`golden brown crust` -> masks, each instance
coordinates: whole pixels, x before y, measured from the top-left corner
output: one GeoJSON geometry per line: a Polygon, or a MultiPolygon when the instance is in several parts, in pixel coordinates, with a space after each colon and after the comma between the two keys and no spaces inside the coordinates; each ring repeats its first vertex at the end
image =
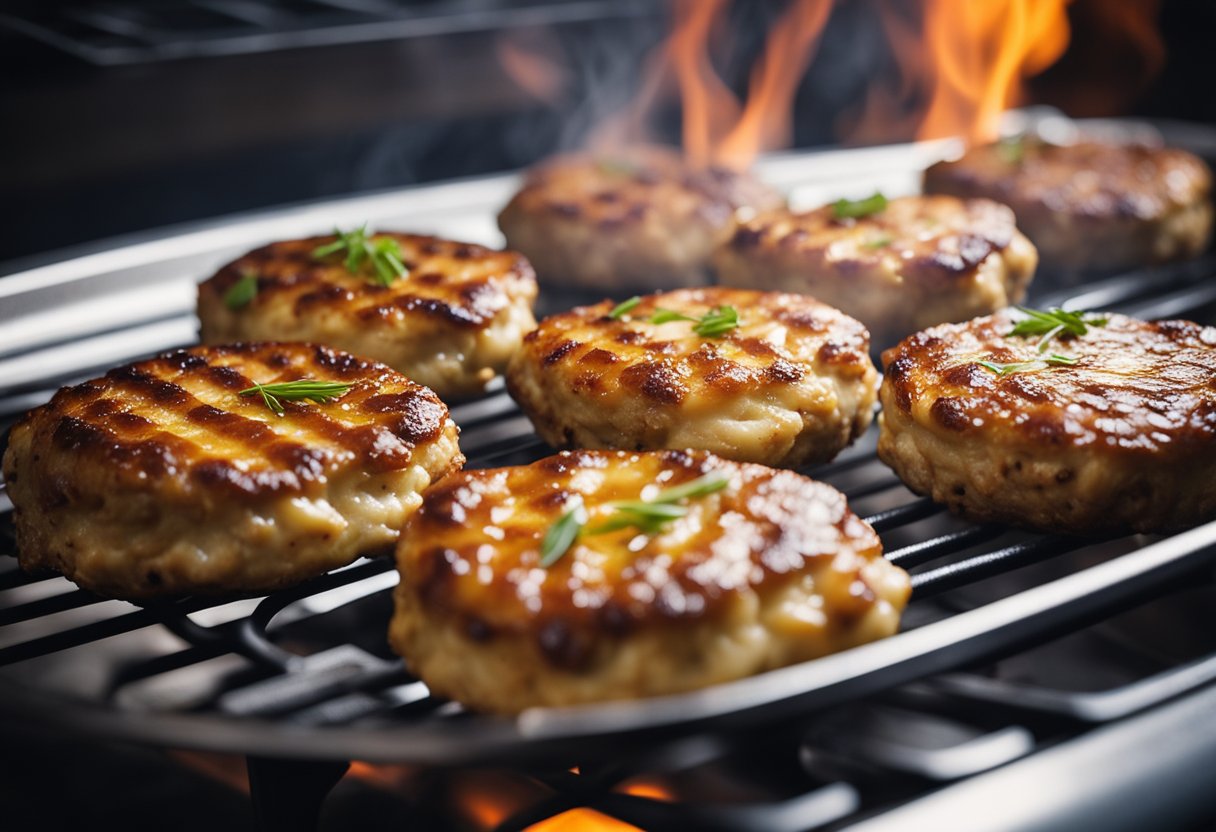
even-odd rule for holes
{"type": "Polygon", "coordinates": [[[1117,315],[1079,337],[1061,337],[1049,349],[1077,360],[1073,366],[1034,365],[1030,370],[1000,376],[976,362],[1006,364],[1040,359],[1035,338],[1009,337],[1015,316],[1005,312],[963,324],[936,327],[911,337],[884,354],[883,413],[879,453],[913,487],[976,519],[994,519],[1051,530],[1096,533],[1126,529],[1155,530],[1190,525],[1216,512],[1216,491],[1207,475],[1216,460],[1216,329],[1184,321],[1144,322],[1117,315]]]}
{"type": "Polygon", "coordinates": [[[199,308],[203,341],[213,344],[241,339],[315,341],[382,361],[446,396],[474,394],[502,368],[521,337],[534,324],[530,310],[538,290],[529,261],[517,253],[422,235],[382,232],[369,238],[396,240],[408,272],[387,286],[345,268],[341,253],[317,259],[312,252],[336,239],[332,236],[276,242],[253,251],[228,264],[199,286],[199,308]],[[256,276],[257,292],[247,304],[233,310],[224,303],[225,294],[246,275],[256,276]],[[433,366],[441,353],[463,354],[456,366],[433,366]]]}
{"type": "Polygon", "coordinates": [[[967,319],[1020,301],[1034,273],[1038,255],[1015,226],[1013,213],[1007,207],[985,199],[962,200],[951,196],[912,196],[891,199],[884,210],[859,218],[837,218],[832,205],[801,213],[780,209],[737,222],[730,236],[715,250],[714,265],[720,281],[726,285],[806,293],[865,322],[878,343],[891,343],[914,331],[940,323],[967,319]]]}
{"type": "Polygon", "coordinates": [[[14,505],[20,559],[25,567],[52,566],[93,590],[119,597],[252,590],[282,585],[350,561],[361,552],[393,542],[399,525],[418,502],[421,488],[463,462],[456,445],[456,429],[436,394],[383,365],[318,345],[250,343],[187,349],[116,368],[104,376],[63,390],[14,425],[4,460],[5,479],[14,505]],[[281,399],[284,416],[276,416],[259,396],[238,395],[246,388],[304,378],[352,385],[339,399],[321,405],[281,399]]]}
{"type": "Polygon", "coordinates": [[[638,147],[609,155],[575,154],[557,157],[529,171],[523,186],[499,215],[499,225],[511,246],[525,253],[536,267],[542,281],[605,291],[627,288],[649,289],[704,284],[710,251],[738,209],[762,210],[782,204],[782,197],[748,175],[721,168],[694,169],[675,151],[658,147],[638,147]]]}
{"type": "Polygon", "coordinates": [[[379,472],[408,466],[414,446],[434,440],[444,428],[448,411],[434,393],[382,365],[324,347],[298,344],[247,343],[182,350],[111,370],[106,376],[60,390],[47,405],[28,414],[13,430],[31,430],[35,446],[70,456],[73,465],[95,466],[110,472],[117,487],[161,490],[162,494],[194,499],[206,491],[234,491],[252,497],[306,492],[355,458],[369,471],[379,472]],[[333,406],[319,407],[310,403],[282,401],[290,421],[280,421],[258,396],[239,396],[237,392],[259,384],[279,383],[303,378],[350,383],[354,386],[333,406]]]}
{"type": "Polygon", "coordinates": [[[429,683],[477,707],[514,711],[530,705],[648,694],[703,685],[724,671],[701,668],[689,677],[669,678],[668,671],[682,663],[688,639],[757,642],[761,632],[736,627],[778,598],[790,603],[783,622],[801,632],[782,632],[777,609],[759,619],[764,638],[790,645],[757,649],[749,673],[771,667],[762,656],[784,655],[783,663],[806,659],[893,632],[909,590],[907,575],[881,559],[881,543],[872,529],[849,510],[843,496],[831,487],[787,471],[734,463],[700,452],[635,453],[582,451],[561,453],[525,467],[461,472],[431,491],[403,533],[397,552],[401,579],[391,637],[394,645],[429,683]],[[689,512],[656,534],[640,534],[636,528],[582,536],[549,568],[539,564],[544,533],[576,499],[587,509],[588,529],[612,513],[608,501],[649,499],[652,492],[686,483],[710,471],[725,471],[731,479],[727,489],[685,502],[689,512]],[[545,689],[497,694],[479,690],[473,656],[494,660],[486,651],[501,651],[528,663],[524,671],[546,679],[545,689]],[[653,689],[629,675],[618,677],[618,658],[644,643],[650,651],[657,638],[671,650],[671,666],[653,666],[649,681],[670,678],[653,689]],[[469,643],[462,670],[444,662],[428,647],[458,637],[469,643]]]}
{"type": "Polygon", "coordinates": [[[1070,145],[1055,145],[1027,137],[1013,150],[998,144],[971,148],[961,159],[934,164],[925,172],[925,191],[968,197],[986,197],[1011,206],[1019,226],[1039,249],[1045,265],[1068,268],[1111,268],[1192,257],[1206,247],[1211,228],[1211,173],[1203,161],[1191,153],[1177,149],[1085,141],[1070,145]]]}
{"type": "Polygon", "coordinates": [[[868,334],[862,324],[807,296],[715,288],[678,290],[644,297],[626,316],[611,319],[612,300],[546,318],[529,336],[507,370],[508,389],[532,419],[543,439],[556,447],[596,447],[648,449],[697,447],[740,460],[791,467],[830,458],[862,433],[869,424],[878,376],[868,356],[868,334]],[[653,324],[649,319],[662,308],[697,318],[720,306],[734,306],[742,324],[720,337],[699,336],[688,321],[653,324]]]}

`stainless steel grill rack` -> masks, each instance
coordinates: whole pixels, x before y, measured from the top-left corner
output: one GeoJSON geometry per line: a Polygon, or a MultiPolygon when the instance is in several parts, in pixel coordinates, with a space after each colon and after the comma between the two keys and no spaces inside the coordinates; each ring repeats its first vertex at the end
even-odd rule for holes
{"type": "Polygon", "coordinates": [[[0,15],[0,29],[7,29],[95,66],[141,65],[167,61],[372,42],[654,15],[655,7],[644,0],[503,0],[493,3],[455,1],[439,5],[388,0],[190,0],[166,3],[159,0],[111,0],[30,5],[0,15]]]}
{"type": "MultiPolygon", "coordinates": [[[[641,827],[798,830],[861,823],[866,829],[953,810],[949,794],[995,802],[989,782],[1017,781],[1027,763],[1057,773],[1157,731],[1178,729],[1215,700],[1216,644],[1201,644],[1182,657],[1144,661],[1103,688],[1074,690],[1008,676],[1003,670],[1150,607],[1204,591],[1216,553],[1216,522],[1173,536],[1133,536],[1095,541],[968,524],[908,492],[875,456],[873,432],[835,461],[808,472],[839,487],[881,534],[888,558],[913,572],[914,595],[900,635],[829,657],[692,694],[577,709],[534,710],[512,719],[476,715],[433,697],[386,648],[385,635],[395,574],[388,560],[367,560],[266,598],[190,599],[139,606],[101,599],[57,577],[22,575],[11,558],[0,563],[0,710],[51,728],[166,747],[248,754],[256,807],[266,829],[306,824],[318,806],[299,797],[301,782],[330,786],[352,760],[449,766],[516,765],[552,790],[552,797],[506,819],[499,829],[520,829],[572,806],[590,806],[641,827]],[[613,789],[629,776],[756,760],[771,751],[799,771],[799,787],[779,798],[723,805],[704,800],[657,801],[613,789]]],[[[514,187],[514,177],[496,177],[284,210],[166,234],[33,268],[0,280],[0,416],[4,425],[64,384],[86,378],[113,364],[194,341],[193,285],[221,262],[261,242],[365,222],[494,243],[493,215],[514,187]]],[[[785,156],[766,160],[760,172],[804,204],[880,188],[891,194],[914,190],[921,168],[951,148],[939,143],[785,156]]],[[[1216,320],[1216,256],[1069,287],[1039,285],[1037,302],[1116,310],[1142,316],[1216,320]]],[[[1203,788],[1183,775],[1196,760],[1216,754],[1213,729],[1190,730],[1169,752],[1142,758],[1139,786],[1115,779],[1086,786],[1068,807],[1125,807],[1105,828],[1122,828],[1152,807],[1152,783],[1174,776],[1173,811],[1205,804],[1203,788]]],[[[471,466],[528,462],[549,452],[501,388],[453,410],[471,466]]],[[[1043,804],[1005,793],[1006,818],[1042,819],[1043,804]]],[[[11,505],[0,495],[0,548],[12,553],[11,505]]],[[[549,295],[544,312],[579,299],[549,295]]]]}

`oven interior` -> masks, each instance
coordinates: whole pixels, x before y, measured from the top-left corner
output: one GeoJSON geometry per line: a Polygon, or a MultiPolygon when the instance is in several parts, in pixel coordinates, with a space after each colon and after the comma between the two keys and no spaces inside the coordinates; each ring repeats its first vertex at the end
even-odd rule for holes
{"type": "MultiPolygon", "coordinates": [[[[946,823],[976,811],[974,828],[1163,828],[1171,821],[1201,824],[1215,809],[1201,772],[1216,752],[1210,709],[1216,702],[1216,636],[1199,623],[1212,604],[1216,523],[1176,535],[1086,540],[969,524],[907,491],[874,456],[874,430],[836,460],[805,472],[838,487],[881,534],[887,557],[912,571],[915,590],[900,634],[886,641],[696,694],[576,709],[530,711],[513,720],[476,715],[432,696],[389,651],[385,636],[396,576],[390,559],[367,560],[265,598],[188,599],[140,606],[98,598],[57,576],[22,574],[13,558],[0,558],[0,709],[36,734],[87,737],[196,755],[245,758],[257,826],[267,829],[344,828],[326,792],[355,779],[398,795],[394,818],[424,820],[444,801],[473,816],[456,828],[527,829],[586,811],[643,829],[904,829],[946,823]],[[470,772],[494,772],[512,787],[469,781],[470,772]]],[[[315,204],[215,222],[10,275],[0,282],[0,413],[5,427],[56,390],[118,363],[195,342],[194,285],[224,261],[262,242],[362,223],[498,244],[492,218],[517,183],[515,176],[495,176],[315,204]]],[[[1052,274],[1034,284],[1029,302],[1216,323],[1216,254],[1092,280],[1052,274]]],[[[758,173],[789,193],[794,206],[820,204],[844,191],[914,192],[924,166],[954,150],[951,141],[784,154],[762,160],[758,173]]],[[[470,467],[529,463],[549,453],[503,389],[452,409],[470,467]]],[[[1088,130],[1162,131],[1166,140],[1213,156],[1213,132],[1139,123],[1093,122],[1088,130]]],[[[0,549],[12,555],[11,505],[0,495],[0,549]]],[[[542,293],[541,314],[598,297],[542,293]]]]}

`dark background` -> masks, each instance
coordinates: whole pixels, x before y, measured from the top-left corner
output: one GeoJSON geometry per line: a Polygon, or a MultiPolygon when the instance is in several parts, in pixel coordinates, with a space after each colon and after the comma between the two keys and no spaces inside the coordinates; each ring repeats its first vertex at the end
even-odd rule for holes
{"type": "MultiPolygon", "coordinates": [[[[646,55],[668,30],[667,4],[661,0],[159,0],[39,0],[0,5],[1,206],[0,263],[122,234],[276,205],[521,167],[555,150],[579,144],[592,124],[630,97],[646,55]],[[504,36],[566,66],[565,86],[546,102],[518,87],[503,70],[495,50],[504,36]]],[[[1032,85],[1036,98],[1075,115],[1129,114],[1215,123],[1216,4],[1202,0],[1162,0],[1158,23],[1168,51],[1159,72],[1150,80],[1144,58],[1126,45],[1112,42],[1093,6],[1130,0],[1079,0],[1069,9],[1075,30],[1068,54],[1032,85]]],[[[840,117],[857,104],[868,82],[891,68],[873,0],[839,0],[796,101],[795,146],[806,147],[836,142],[840,117]]],[[[722,74],[740,90],[768,25],[784,4],[778,0],[735,2],[729,25],[733,46],[722,58],[722,74]]],[[[659,137],[675,139],[678,114],[672,109],[654,124],[659,137]]]]}

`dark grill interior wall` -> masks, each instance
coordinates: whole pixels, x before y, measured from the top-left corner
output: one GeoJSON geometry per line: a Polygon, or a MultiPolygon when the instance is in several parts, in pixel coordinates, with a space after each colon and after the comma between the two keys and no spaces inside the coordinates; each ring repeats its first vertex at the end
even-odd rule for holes
{"type": "MultiPolygon", "coordinates": [[[[0,245],[0,262],[111,236],[285,203],[518,168],[564,146],[576,145],[592,122],[623,102],[635,85],[643,57],[666,32],[665,3],[605,3],[601,17],[513,29],[521,42],[546,44],[571,70],[566,92],[555,104],[544,104],[518,88],[502,71],[494,49],[500,33],[491,29],[269,52],[101,67],[0,27],[0,97],[6,117],[0,136],[0,195],[7,209],[0,245]]],[[[808,148],[834,142],[840,116],[856,105],[868,80],[890,67],[871,0],[839,2],[797,99],[795,145],[808,148]]],[[[1216,8],[1202,0],[1164,0],[1160,21],[1169,54],[1162,74],[1131,105],[1131,113],[1216,122],[1216,99],[1205,87],[1216,74],[1216,55],[1209,43],[1216,26],[1216,8]]],[[[782,0],[736,3],[729,26],[735,41],[723,60],[722,73],[740,89],[768,24],[783,5],[782,0]]],[[[427,12],[533,7],[558,13],[569,3],[553,0],[396,0],[401,6],[427,12]]],[[[1035,88],[1046,100],[1082,109],[1085,98],[1062,99],[1064,64],[1035,88]]],[[[1082,1],[1073,11],[1078,57],[1095,52],[1082,1]]],[[[675,139],[679,114],[670,111],[655,124],[659,138],[675,139]]],[[[17,11],[91,5],[88,0],[51,4],[11,4],[17,11]]],[[[165,7],[159,0],[110,0],[110,5],[165,7]]]]}

